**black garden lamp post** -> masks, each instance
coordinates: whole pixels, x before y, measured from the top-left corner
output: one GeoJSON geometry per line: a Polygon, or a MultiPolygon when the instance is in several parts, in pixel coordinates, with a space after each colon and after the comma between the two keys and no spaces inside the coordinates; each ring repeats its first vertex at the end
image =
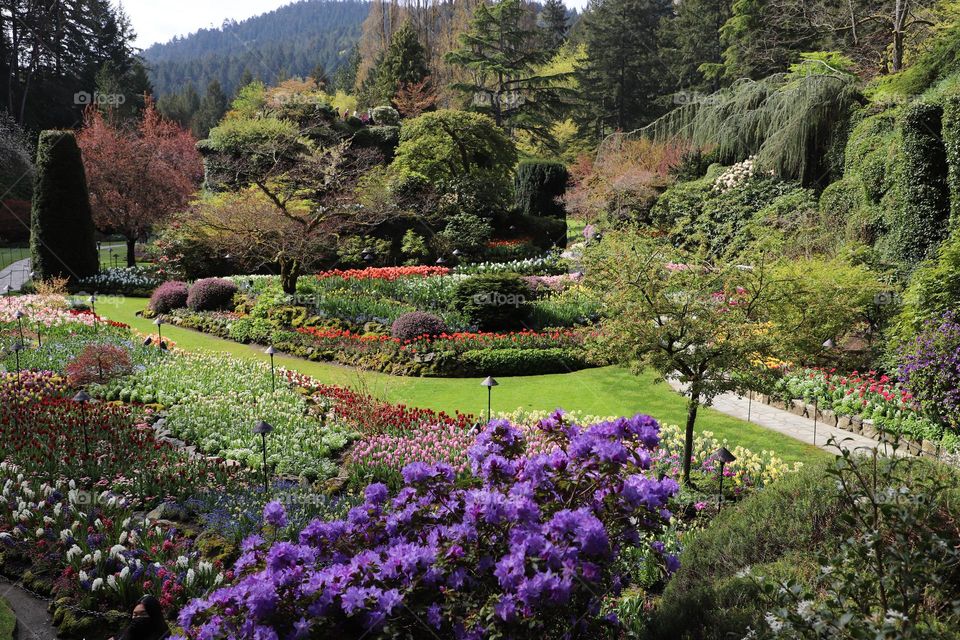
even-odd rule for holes
{"type": "Polygon", "coordinates": [[[17,321],[20,340],[21,345],[25,344],[22,321],[26,314],[19,310],[15,313],[14,317],[17,321]]]}
{"type": "Polygon", "coordinates": [[[266,436],[274,431],[274,427],[262,420],[254,426],[253,433],[256,435],[260,435],[262,440],[263,474],[264,491],[268,492],[268,481],[267,451],[266,436]]]}
{"type": "MultiPolygon", "coordinates": [[[[814,422],[813,429],[813,445],[816,446],[817,435],[818,413],[819,413],[818,404],[819,397],[816,392],[814,395],[814,413],[813,418],[814,422]]],[[[833,339],[829,339],[822,344],[823,349],[827,351],[832,350],[835,346],[833,339]]]]}
{"type": "Polygon", "coordinates": [[[95,306],[97,298],[95,293],[89,297],[89,301],[91,306],[91,310],[93,317],[95,333],[98,333],[98,320],[95,306]]]}
{"type": "Polygon", "coordinates": [[[488,424],[491,420],[492,398],[492,388],[500,385],[492,376],[489,376],[480,384],[488,389],[488,410],[487,414],[488,424]]]}
{"type": "Polygon", "coordinates": [[[157,328],[158,334],[159,348],[162,350],[166,350],[167,346],[162,337],[162,327],[163,323],[162,318],[158,317],[154,322],[154,323],[157,328]]]}
{"type": "Polygon", "coordinates": [[[442,267],[446,265],[447,262],[442,256],[437,259],[436,264],[437,266],[442,267]]]}
{"type": "Polygon", "coordinates": [[[15,355],[16,368],[17,380],[18,387],[20,386],[21,378],[21,369],[20,352],[26,348],[22,342],[18,342],[13,345],[12,349],[15,355]]]}
{"type": "Polygon", "coordinates": [[[81,425],[83,433],[84,448],[85,456],[89,459],[89,449],[87,431],[87,418],[86,405],[92,398],[83,390],[81,390],[74,396],[73,401],[81,405],[81,425]]]}
{"type": "Polygon", "coordinates": [[[721,447],[714,455],[715,459],[720,462],[720,470],[718,500],[718,511],[723,499],[723,487],[724,471],[726,464],[734,462],[737,458],[725,447],[721,447]]]}
{"type": "Polygon", "coordinates": [[[275,373],[275,356],[277,353],[276,349],[272,345],[264,352],[269,356],[270,360],[272,390],[272,392],[276,392],[275,373]]]}

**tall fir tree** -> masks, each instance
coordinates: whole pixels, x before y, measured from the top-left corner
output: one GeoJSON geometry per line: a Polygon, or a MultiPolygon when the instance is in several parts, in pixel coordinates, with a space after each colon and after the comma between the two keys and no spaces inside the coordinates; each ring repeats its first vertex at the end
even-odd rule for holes
{"type": "Polygon", "coordinates": [[[214,80],[209,85],[203,98],[199,104],[199,108],[193,116],[190,128],[194,136],[198,139],[205,139],[211,129],[215,127],[223,117],[229,107],[227,97],[218,81],[214,80]]]}
{"type": "Polygon", "coordinates": [[[583,35],[588,57],[577,69],[576,73],[582,96],[582,106],[576,118],[582,134],[599,139],[616,130],[632,130],[648,123],[663,112],[663,106],[658,99],[676,86],[676,79],[660,57],[659,46],[659,27],[672,10],[672,0],[593,0],[583,19],[583,35]]]}
{"type": "Polygon", "coordinates": [[[569,20],[567,9],[562,0],[546,0],[540,14],[540,25],[546,47],[553,52],[557,51],[566,40],[569,30],[569,20]]]}
{"type": "Polygon", "coordinates": [[[731,16],[733,0],[684,0],[676,6],[675,16],[667,19],[662,26],[662,47],[663,57],[677,79],[678,88],[710,93],[722,87],[724,45],[721,36],[721,29],[731,16]]]}
{"type": "Polygon", "coordinates": [[[73,131],[45,131],[40,135],[37,153],[35,182],[31,220],[31,245],[32,267],[37,280],[65,277],[73,281],[94,275],[98,270],[99,264],[94,235],[95,231],[80,149],[73,131]]]}
{"type": "Polygon", "coordinates": [[[420,82],[429,75],[429,69],[427,63],[426,52],[410,23],[406,22],[393,34],[390,44],[382,61],[377,70],[378,95],[386,102],[391,101],[401,87],[420,82]]]}
{"type": "Polygon", "coordinates": [[[500,0],[492,5],[481,3],[477,8],[469,30],[460,36],[460,48],[447,55],[447,62],[465,69],[470,79],[452,85],[470,104],[472,109],[491,116],[498,125],[510,131],[525,131],[548,145],[552,144],[551,125],[559,119],[574,98],[574,92],[568,85],[569,73],[544,74],[540,69],[552,58],[552,52],[543,46],[533,8],[520,0],[500,0]]]}
{"type": "Polygon", "coordinates": [[[333,88],[338,91],[342,91],[347,94],[354,93],[356,86],[357,73],[360,65],[360,53],[358,45],[354,45],[349,54],[346,62],[338,67],[333,77],[333,88]]]}

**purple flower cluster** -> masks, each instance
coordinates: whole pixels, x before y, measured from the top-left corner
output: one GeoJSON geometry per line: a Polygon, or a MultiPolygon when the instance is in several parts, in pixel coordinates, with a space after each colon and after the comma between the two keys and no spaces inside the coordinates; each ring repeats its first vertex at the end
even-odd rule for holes
{"type": "Polygon", "coordinates": [[[955,313],[947,312],[940,317],[927,321],[917,336],[900,353],[899,377],[902,384],[925,415],[938,424],[955,432],[960,431],[960,323],[955,313]]]}
{"type": "MultiPolygon", "coordinates": [[[[623,586],[614,561],[624,544],[644,545],[668,572],[678,565],[655,538],[671,515],[666,506],[679,487],[673,480],[650,478],[651,451],[659,444],[659,425],[646,415],[583,427],[568,424],[558,412],[540,426],[558,446],[549,454],[525,456],[524,434],[506,421],[491,422],[470,451],[471,467],[478,481],[470,488],[457,488],[455,471],[448,465],[415,463],[403,468],[404,487],[393,497],[383,484],[367,486],[364,504],[351,510],[344,521],[313,521],[301,532],[297,543],[279,542],[269,546],[261,537],[248,538],[235,568],[239,581],[183,608],[179,620],[189,639],[246,638],[261,640],[333,637],[555,638],[587,635],[613,622],[600,614],[602,600],[623,586]]],[[[282,521],[274,503],[266,520],[282,521]]]]}

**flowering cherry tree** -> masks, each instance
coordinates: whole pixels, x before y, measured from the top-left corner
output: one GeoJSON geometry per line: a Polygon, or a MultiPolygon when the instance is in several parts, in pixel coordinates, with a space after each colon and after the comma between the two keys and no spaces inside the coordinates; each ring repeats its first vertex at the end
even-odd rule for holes
{"type": "Polygon", "coordinates": [[[135,244],[157,224],[186,206],[191,196],[196,192],[203,177],[203,165],[193,136],[174,123],[163,119],[149,100],[140,122],[132,129],[113,123],[95,108],[87,109],[85,123],[78,138],[83,157],[95,222],[101,231],[119,233],[127,240],[127,266],[135,266],[135,244]]]}

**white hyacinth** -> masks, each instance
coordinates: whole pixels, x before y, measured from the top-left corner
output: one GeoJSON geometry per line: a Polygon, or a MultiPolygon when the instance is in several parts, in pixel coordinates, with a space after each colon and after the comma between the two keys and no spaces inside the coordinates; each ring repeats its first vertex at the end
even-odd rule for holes
{"type": "Polygon", "coordinates": [[[91,586],[91,590],[95,592],[102,588],[103,584],[103,579],[101,578],[95,578],[91,586]]]}
{"type": "Polygon", "coordinates": [[[69,563],[76,557],[83,553],[81,548],[77,545],[73,545],[66,553],[66,559],[69,563]]]}

